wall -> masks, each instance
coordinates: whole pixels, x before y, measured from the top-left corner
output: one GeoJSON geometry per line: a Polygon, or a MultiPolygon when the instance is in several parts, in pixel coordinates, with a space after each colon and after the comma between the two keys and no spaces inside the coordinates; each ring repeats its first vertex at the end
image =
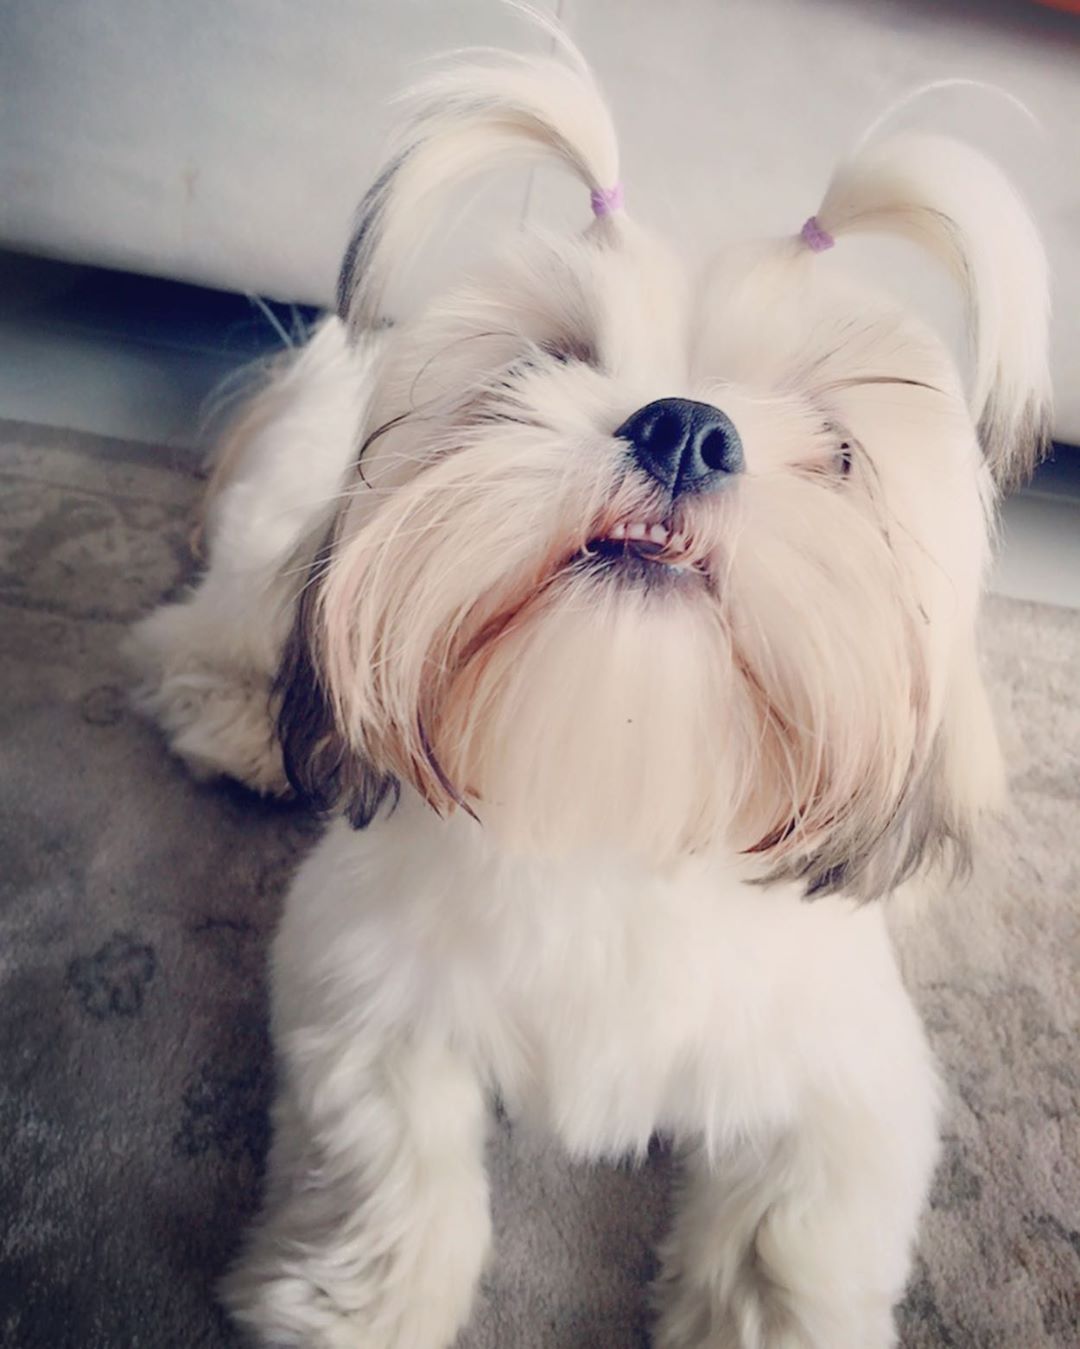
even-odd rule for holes
{"type": "MultiPolygon", "coordinates": [[[[10,246],[296,300],[326,302],[355,203],[373,170],[388,122],[387,101],[425,56],[473,42],[535,47],[538,37],[495,0],[71,0],[0,0],[0,241],[10,246]]],[[[974,89],[939,91],[904,119],[970,136],[1004,162],[1031,198],[1044,229],[1055,270],[1058,435],[1080,441],[1080,101],[1080,22],[1021,3],[981,0],[549,0],[581,42],[607,89],[622,133],[626,190],[632,209],[698,252],[734,234],[793,231],[813,209],[834,160],[881,108],[919,83],[957,74],[996,82],[1025,100],[1044,124],[1038,131],[1004,100],[974,89]]],[[[532,219],[579,222],[587,215],[580,194],[542,175],[530,194],[520,175],[491,187],[425,265],[430,276],[481,252],[496,226],[532,219]]],[[[886,264],[933,309],[939,280],[900,256],[886,264]]]]}

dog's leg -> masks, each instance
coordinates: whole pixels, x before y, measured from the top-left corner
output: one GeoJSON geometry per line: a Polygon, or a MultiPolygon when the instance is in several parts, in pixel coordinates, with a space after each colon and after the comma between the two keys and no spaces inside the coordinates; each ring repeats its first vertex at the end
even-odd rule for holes
{"type": "MultiPolygon", "coordinates": [[[[273,1022],[278,1088],[264,1207],[238,1263],[223,1285],[224,1301],[261,1345],[310,1349],[445,1349],[465,1320],[491,1236],[484,1158],[486,1111],[480,1073],[455,1038],[453,1004],[439,995],[438,978],[446,960],[414,945],[395,917],[408,901],[394,892],[399,856],[370,840],[366,851],[357,846],[358,835],[339,821],[301,866],[289,895],[273,950],[273,1022]]],[[[404,829],[403,847],[413,852],[412,830],[404,829]]],[[[400,817],[381,823],[391,831],[400,817]]]]}
{"type": "Polygon", "coordinates": [[[490,1240],[489,1206],[483,1162],[485,1107],[477,1077],[447,1044],[404,1040],[373,1046],[344,1027],[340,1039],[321,1030],[295,1033],[282,1068],[285,1083],[277,1104],[266,1205],[238,1264],[221,1286],[225,1304],[260,1345],[309,1349],[445,1349],[466,1319],[490,1240]]]}
{"type": "Polygon", "coordinates": [[[664,1251],[656,1342],[660,1349],[887,1349],[895,1343],[892,1307],[904,1288],[916,1226],[937,1153],[937,1083],[922,1035],[909,1010],[907,1045],[898,1045],[895,1025],[882,1044],[866,1036],[866,1081],[835,1081],[809,1096],[794,1120],[769,1142],[747,1142],[723,1156],[710,1156],[700,1142],[687,1151],[680,1206],[664,1251]],[[881,1079],[891,1073],[894,1080],[880,1093],[881,1079]]]}
{"type": "Polygon", "coordinates": [[[231,776],[266,795],[288,792],[271,704],[271,687],[306,568],[348,471],[365,394],[370,356],[349,346],[342,323],[331,318],[316,333],[306,347],[289,356],[250,404],[220,451],[202,535],[210,564],[197,586],[179,602],[161,606],[132,630],[126,648],[141,678],[135,703],[161,726],[172,747],[197,777],[231,776]]]}

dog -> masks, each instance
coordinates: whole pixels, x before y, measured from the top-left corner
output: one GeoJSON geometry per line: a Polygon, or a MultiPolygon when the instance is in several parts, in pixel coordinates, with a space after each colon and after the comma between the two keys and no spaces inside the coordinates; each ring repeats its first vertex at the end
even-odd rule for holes
{"type": "Polygon", "coordinates": [[[361,206],[341,272],[338,311],[277,369],[245,412],[218,467],[205,523],[210,566],[191,593],[147,617],[132,635],[143,706],[197,776],[228,775],[265,794],[298,794],[332,819],[292,884],[271,959],[278,1083],[264,1209],[223,1289],[228,1308],[259,1344],[317,1349],[441,1349],[464,1327],[492,1236],[483,1156],[488,1102],[547,1127],[576,1160],[640,1159],[657,1132],[674,1140],[682,1167],[673,1224],[660,1253],[654,1342],[663,1349],[882,1349],[895,1343],[894,1315],[938,1149],[939,1084],[928,1043],[898,973],[879,901],[916,876],[964,871],[980,816],[1000,803],[1002,772],[974,640],[999,493],[1033,469],[1049,424],[1047,264],[1028,212],[996,166],[960,142],[916,133],[871,137],[839,165],[815,214],[792,235],[727,247],[695,273],[627,211],[611,117],[583,60],[566,40],[547,58],[483,52],[442,66],[414,91],[399,135],[361,206]],[[393,327],[380,326],[385,292],[439,227],[449,194],[492,170],[540,159],[579,180],[593,216],[579,234],[514,236],[498,255],[393,327]],[[843,240],[866,232],[904,236],[954,275],[971,321],[972,369],[966,382],[944,341],[900,303],[842,274],[843,240]]]}

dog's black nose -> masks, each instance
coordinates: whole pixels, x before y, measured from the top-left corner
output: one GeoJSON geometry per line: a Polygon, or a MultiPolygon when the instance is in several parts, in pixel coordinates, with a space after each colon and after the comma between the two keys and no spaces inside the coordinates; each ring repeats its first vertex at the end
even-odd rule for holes
{"type": "Polygon", "coordinates": [[[708,404],[677,398],[666,398],[651,402],[632,414],[615,432],[616,437],[629,441],[636,464],[675,495],[706,491],[721,487],[732,475],[744,470],[744,460],[741,441],[733,423],[721,410],[708,404]]]}

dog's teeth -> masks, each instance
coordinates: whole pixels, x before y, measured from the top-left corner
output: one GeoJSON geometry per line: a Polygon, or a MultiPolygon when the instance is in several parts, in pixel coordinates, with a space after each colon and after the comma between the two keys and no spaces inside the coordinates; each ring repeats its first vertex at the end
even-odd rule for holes
{"type": "Polygon", "coordinates": [[[612,529],[609,537],[615,540],[620,540],[625,538],[626,534],[626,527],[625,523],[621,522],[615,525],[612,529]]]}
{"type": "Polygon", "coordinates": [[[644,540],[648,532],[647,526],[641,522],[633,522],[627,528],[626,535],[629,539],[638,540],[644,540]]]}
{"type": "Polygon", "coordinates": [[[667,543],[669,539],[669,532],[667,528],[659,524],[654,524],[649,531],[649,537],[653,542],[663,545],[667,543]]]}

